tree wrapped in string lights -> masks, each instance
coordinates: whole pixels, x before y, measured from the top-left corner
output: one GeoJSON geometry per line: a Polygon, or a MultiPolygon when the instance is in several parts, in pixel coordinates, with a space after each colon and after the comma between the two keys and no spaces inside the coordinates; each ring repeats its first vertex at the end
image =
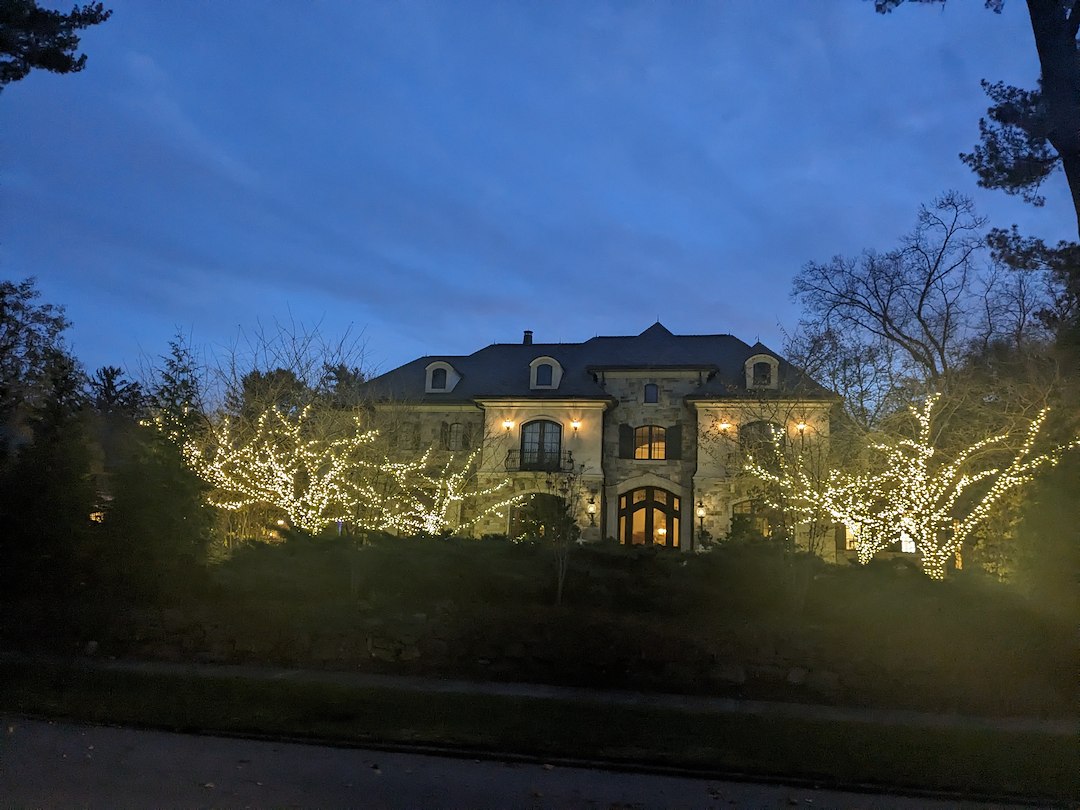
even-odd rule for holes
{"type": "Polygon", "coordinates": [[[348,428],[329,435],[318,425],[310,405],[293,414],[273,406],[258,415],[252,430],[241,430],[228,415],[211,424],[205,441],[184,443],[184,457],[191,468],[212,487],[207,498],[212,505],[229,511],[262,504],[280,510],[292,526],[308,532],[317,532],[333,521],[349,521],[362,503],[370,507],[380,494],[356,469],[364,464],[363,454],[378,433],[363,428],[358,416],[348,428]]]}
{"type": "Polygon", "coordinates": [[[951,460],[942,459],[934,446],[932,435],[933,412],[939,396],[929,396],[921,408],[910,407],[916,423],[915,437],[871,445],[869,472],[858,475],[835,470],[822,482],[815,482],[797,463],[780,455],[779,471],[769,469],[751,457],[747,463],[747,471],[784,495],[788,507],[806,519],[826,516],[851,528],[859,561],[865,564],[880,550],[905,535],[911,539],[921,556],[924,572],[933,579],[944,579],[947,561],[955,556],[975,528],[989,517],[1003,497],[1030,482],[1039,468],[1057,464],[1064,452],[1080,445],[1080,438],[1037,455],[1032,452],[1047,415],[1045,408],[1028,424],[1022,441],[1009,450],[1014,433],[1006,432],[977,441],[955,454],[951,460]]]}
{"type": "Polygon", "coordinates": [[[394,463],[387,460],[373,472],[390,477],[393,486],[379,488],[385,496],[382,511],[371,528],[409,535],[421,534],[436,535],[451,529],[461,530],[469,527],[492,513],[499,512],[521,501],[522,495],[512,496],[493,502],[468,519],[461,519],[461,505],[468,500],[482,502],[510,486],[509,478],[483,490],[474,489],[475,464],[480,448],[472,451],[463,462],[458,462],[453,454],[442,464],[434,464],[430,448],[417,461],[394,463]]]}

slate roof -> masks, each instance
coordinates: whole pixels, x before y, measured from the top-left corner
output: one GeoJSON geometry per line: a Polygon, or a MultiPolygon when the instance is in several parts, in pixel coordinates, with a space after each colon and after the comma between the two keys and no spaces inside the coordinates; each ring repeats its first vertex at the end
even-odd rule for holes
{"type": "Polygon", "coordinates": [[[789,395],[814,398],[835,397],[759,341],[752,346],[731,335],[674,335],[658,321],[637,336],[597,336],[581,343],[495,343],[466,356],[433,355],[421,357],[373,379],[366,385],[376,398],[411,402],[456,404],[481,399],[518,398],[541,399],[613,399],[593,377],[604,370],[699,369],[706,373],[707,381],[687,399],[701,399],[789,395]],[[749,357],[760,353],[772,355],[779,360],[780,391],[746,390],[744,364],[749,357]],[[537,357],[550,356],[561,364],[564,373],[558,389],[530,389],[529,364],[537,357]],[[462,376],[451,392],[425,393],[426,367],[434,361],[446,361],[462,376]]]}

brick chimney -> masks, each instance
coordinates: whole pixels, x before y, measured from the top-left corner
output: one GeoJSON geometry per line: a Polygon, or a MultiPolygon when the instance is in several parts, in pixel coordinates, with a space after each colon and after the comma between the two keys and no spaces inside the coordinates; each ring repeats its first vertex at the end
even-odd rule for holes
{"type": "Polygon", "coordinates": [[[523,341],[523,345],[531,345],[533,342],[533,330],[524,330],[523,341]]]}

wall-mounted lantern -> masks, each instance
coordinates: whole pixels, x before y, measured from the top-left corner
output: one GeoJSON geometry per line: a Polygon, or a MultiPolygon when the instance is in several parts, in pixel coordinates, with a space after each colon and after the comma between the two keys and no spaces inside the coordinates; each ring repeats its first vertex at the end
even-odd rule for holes
{"type": "Polygon", "coordinates": [[[595,526],[595,518],[597,510],[597,506],[594,493],[590,493],[590,497],[586,505],[586,509],[590,522],[590,526],[595,526]]]}
{"type": "Polygon", "coordinates": [[[502,422],[503,429],[508,432],[512,430],[515,424],[511,419],[507,419],[502,422]]]}
{"type": "Polygon", "coordinates": [[[806,421],[800,421],[795,425],[796,429],[800,436],[803,436],[808,427],[806,421]]]}
{"type": "Polygon", "coordinates": [[[706,510],[702,500],[699,500],[696,506],[696,516],[699,521],[699,531],[703,531],[703,522],[706,515],[706,510]]]}
{"type": "Polygon", "coordinates": [[[580,429],[581,425],[581,419],[573,419],[571,422],[571,426],[572,430],[576,433],[580,429]]]}

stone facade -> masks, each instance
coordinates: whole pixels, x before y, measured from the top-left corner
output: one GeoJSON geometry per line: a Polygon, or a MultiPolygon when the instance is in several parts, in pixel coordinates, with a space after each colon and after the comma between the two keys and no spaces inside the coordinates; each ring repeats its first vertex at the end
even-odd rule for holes
{"type": "MultiPolygon", "coordinates": [[[[464,522],[510,496],[555,495],[566,500],[586,540],[610,539],[629,544],[655,543],[689,552],[730,533],[738,514],[751,526],[768,532],[776,529],[756,496],[759,485],[743,472],[745,458],[772,430],[803,457],[827,458],[832,397],[762,345],[750,346],[729,335],[675,336],[658,323],[637,337],[595,338],[580,344],[531,344],[531,332],[522,344],[497,344],[465,357],[424,357],[373,381],[372,386],[404,392],[383,410],[401,411],[412,435],[444,452],[475,450],[475,490],[498,490],[465,506],[464,522]]],[[[464,530],[474,535],[514,533],[514,508],[487,515],[464,530]]],[[[802,527],[786,527],[797,539],[827,557],[835,554],[831,533],[824,539],[802,527]]]]}

